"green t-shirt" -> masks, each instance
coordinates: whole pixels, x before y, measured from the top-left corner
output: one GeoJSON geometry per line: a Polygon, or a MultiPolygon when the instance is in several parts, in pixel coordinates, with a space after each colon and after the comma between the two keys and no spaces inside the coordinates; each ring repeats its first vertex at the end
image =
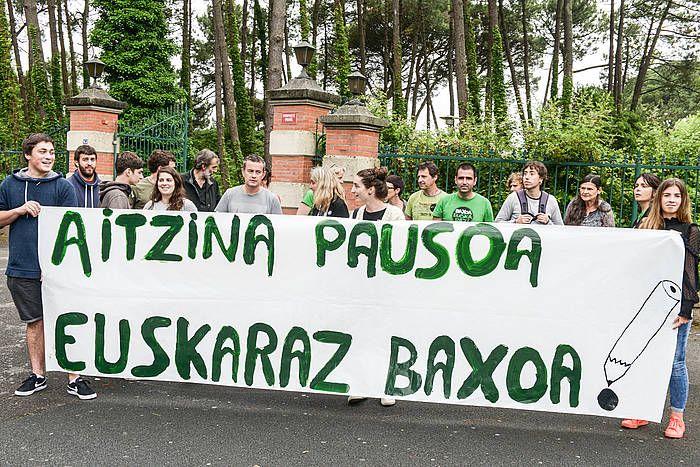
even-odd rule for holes
{"type": "Polygon", "coordinates": [[[424,194],[422,190],[411,195],[408,200],[405,211],[406,216],[414,220],[432,220],[433,216],[432,212],[439,200],[444,196],[447,196],[445,192],[441,190],[434,196],[428,196],[424,194]]]}
{"type": "Polygon", "coordinates": [[[468,200],[462,199],[457,192],[443,197],[439,200],[433,211],[432,215],[443,220],[448,221],[485,222],[492,222],[494,218],[492,207],[488,199],[476,193],[474,197],[468,200]]]}
{"type": "Polygon", "coordinates": [[[312,190],[308,190],[304,195],[301,202],[310,208],[313,208],[314,204],[314,194],[312,190]]]}

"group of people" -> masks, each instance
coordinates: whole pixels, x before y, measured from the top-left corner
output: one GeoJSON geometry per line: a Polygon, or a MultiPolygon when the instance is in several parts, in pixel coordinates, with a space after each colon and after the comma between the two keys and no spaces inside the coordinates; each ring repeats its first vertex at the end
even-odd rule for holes
{"type": "MultiPolygon", "coordinates": [[[[264,160],[255,154],[245,157],[242,170],[244,184],[229,189],[221,196],[214,175],[218,169],[219,157],[207,148],[197,155],[193,169],[181,175],[175,169],[175,157],[167,151],[154,150],[147,162],[150,176],[143,178],[143,160],[132,152],[123,152],[116,159],[114,181],[101,181],[96,173],[97,153],[90,145],[81,145],[74,153],[75,171],[66,179],[52,170],[55,158],[53,140],[46,134],[33,134],[22,143],[22,150],[28,166],[6,177],[0,186],[0,226],[10,225],[9,256],[6,271],[8,287],[21,319],[26,325],[27,346],[32,372],[14,393],[18,396],[28,396],[46,388],[41,273],[38,256],[38,217],[43,206],[218,212],[268,214],[282,214],[280,198],[267,189],[271,177],[264,160]]],[[[489,200],[474,191],[478,180],[477,169],[471,163],[462,163],[457,168],[454,180],[457,191],[449,195],[438,188],[438,167],[430,161],[418,165],[417,180],[420,189],[403,202],[404,181],[383,167],[362,169],[353,176],[351,192],[361,205],[350,212],[344,187],[345,168],[340,167],[316,167],[311,172],[310,190],[305,194],[297,211],[298,215],[342,217],[374,221],[432,220],[615,227],[611,206],[601,199],[602,183],[600,176],[590,174],[581,179],[578,195],[568,204],[563,218],[556,198],[543,190],[548,171],[541,161],[528,161],[520,172],[508,178],[509,194],[495,217],[489,200]]],[[[685,246],[685,256],[681,306],[672,326],[677,329],[677,343],[670,383],[671,415],[665,436],[680,439],[685,431],[683,416],[689,387],[685,356],[693,306],[698,300],[698,257],[700,250],[700,232],[692,217],[688,192],[681,180],[673,178],[662,181],[654,174],[644,173],[634,183],[634,197],[641,210],[631,227],[645,229],[672,230],[681,233],[685,246]]],[[[96,398],[96,393],[79,374],[68,373],[67,392],[83,400],[96,398]]],[[[621,424],[624,428],[634,429],[647,425],[648,421],[625,419],[621,424]]],[[[395,399],[381,398],[383,406],[395,405],[395,399]]],[[[355,403],[366,398],[352,396],[348,402],[355,403]]]]}

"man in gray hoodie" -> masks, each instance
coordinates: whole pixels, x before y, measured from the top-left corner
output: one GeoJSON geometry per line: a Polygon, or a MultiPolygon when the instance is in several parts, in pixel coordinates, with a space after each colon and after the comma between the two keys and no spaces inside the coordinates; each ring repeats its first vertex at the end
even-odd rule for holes
{"type": "Polygon", "coordinates": [[[99,185],[101,182],[96,172],[97,156],[95,149],[89,145],[81,145],[74,151],[74,164],[76,169],[71,176],[67,178],[73,187],[75,191],[78,203],[78,207],[95,208],[99,207],[99,185]]]}
{"type": "Polygon", "coordinates": [[[137,184],[143,177],[143,160],[133,152],[124,151],[118,156],[115,164],[116,176],[114,181],[100,183],[100,207],[114,209],[132,209],[134,205],[134,198],[131,186],[137,184]]]}

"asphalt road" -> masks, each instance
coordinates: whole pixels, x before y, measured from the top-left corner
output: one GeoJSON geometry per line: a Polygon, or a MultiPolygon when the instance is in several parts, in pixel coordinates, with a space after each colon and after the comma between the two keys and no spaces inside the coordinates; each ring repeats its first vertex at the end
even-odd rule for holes
{"type": "MultiPolygon", "coordinates": [[[[0,291],[0,465],[55,465],[201,465],[282,466],[305,465],[553,465],[700,465],[700,387],[692,382],[700,380],[700,328],[692,329],[688,350],[691,388],[686,415],[688,430],[683,440],[663,439],[663,425],[654,424],[636,431],[621,430],[616,419],[523,411],[403,402],[385,409],[374,399],[350,408],[343,397],[219,387],[203,385],[99,379],[92,382],[100,397],[92,401],[81,401],[66,394],[64,374],[49,373],[49,388],[26,399],[13,396],[14,389],[29,373],[24,344],[24,327],[20,322],[3,279],[0,291]]],[[[0,269],[4,270],[8,248],[0,243],[0,269]]]]}

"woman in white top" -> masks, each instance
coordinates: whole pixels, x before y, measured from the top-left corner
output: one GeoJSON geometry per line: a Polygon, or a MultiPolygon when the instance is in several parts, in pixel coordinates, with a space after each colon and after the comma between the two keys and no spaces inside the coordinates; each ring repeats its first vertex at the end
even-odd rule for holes
{"type": "Polygon", "coordinates": [[[179,173],[168,165],[159,169],[155,185],[150,200],[144,205],[144,210],[169,211],[198,211],[193,202],[186,198],[183,182],[179,173]]]}
{"type": "Polygon", "coordinates": [[[365,169],[358,172],[353,181],[353,186],[351,191],[364,205],[354,210],[351,217],[358,219],[374,221],[380,220],[385,221],[390,221],[405,220],[405,216],[400,208],[386,203],[388,192],[386,181],[388,171],[386,167],[378,167],[380,168],[365,169]]]}

